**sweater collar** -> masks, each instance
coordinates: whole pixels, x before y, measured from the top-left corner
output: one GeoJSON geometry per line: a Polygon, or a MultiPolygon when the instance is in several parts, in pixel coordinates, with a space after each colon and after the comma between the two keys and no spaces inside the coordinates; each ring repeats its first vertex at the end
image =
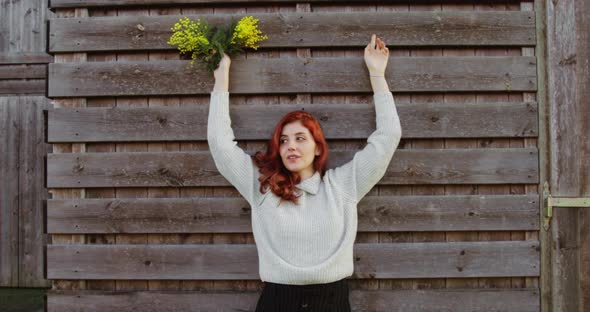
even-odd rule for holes
{"type": "Polygon", "coordinates": [[[316,170],[314,174],[310,177],[300,182],[300,183],[296,185],[294,186],[302,190],[315,195],[318,192],[321,180],[320,173],[316,170]]]}

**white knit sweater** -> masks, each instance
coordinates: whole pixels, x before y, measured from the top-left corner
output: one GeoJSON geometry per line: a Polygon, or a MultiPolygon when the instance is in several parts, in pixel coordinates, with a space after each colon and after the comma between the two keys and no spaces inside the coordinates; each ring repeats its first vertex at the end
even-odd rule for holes
{"type": "Polygon", "coordinates": [[[302,181],[296,187],[303,191],[298,206],[289,200],[279,205],[279,197],[269,191],[263,194],[259,192],[258,170],[250,156],[237,145],[231,125],[229,110],[229,91],[212,91],[209,111],[207,139],[215,164],[219,171],[240,193],[252,207],[252,226],[259,259],[259,274],[262,281],[296,285],[330,283],[353,275],[353,247],[357,230],[357,204],[384,175],[401,138],[401,127],[391,91],[382,91],[373,93],[376,115],[376,130],[368,138],[366,147],[355,154],[352,160],[342,166],[328,170],[322,178],[317,170],[314,175],[302,181]]]}

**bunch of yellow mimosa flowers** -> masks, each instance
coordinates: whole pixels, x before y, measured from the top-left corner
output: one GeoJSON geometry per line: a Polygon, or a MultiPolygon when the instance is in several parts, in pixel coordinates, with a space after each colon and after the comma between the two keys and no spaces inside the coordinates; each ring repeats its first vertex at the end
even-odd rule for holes
{"type": "Polygon", "coordinates": [[[232,19],[229,27],[215,27],[211,25],[206,21],[199,19],[195,22],[186,17],[180,19],[171,29],[173,32],[167,44],[177,46],[181,54],[187,54],[191,53],[191,66],[198,58],[206,63],[208,71],[212,72],[217,68],[224,52],[231,57],[238,53],[243,52],[243,48],[251,48],[256,50],[259,42],[268,38],[257,27],[258,20],[249,15],[239,20],[237,23],[232,19]]]}

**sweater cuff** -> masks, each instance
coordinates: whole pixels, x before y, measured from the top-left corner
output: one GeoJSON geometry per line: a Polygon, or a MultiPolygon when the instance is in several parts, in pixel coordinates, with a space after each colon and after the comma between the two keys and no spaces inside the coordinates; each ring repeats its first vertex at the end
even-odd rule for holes
{"type": "Polygon", "coordinates": [[[378,101],[379,100],[383,100],[390,96],[392,96],[392,92],[388,90],[380,90],[382,91],[377,91],[373,93],[374,100],[378,101]]]}
{"type": "Polygon", "coordinates": [[[217,117],[221,119],[215,119],[218,120],[224,120],[220,118],[229,118],[229,91],[211,91],[211,101],[210,110],[212,110],[214,116],[219,116],[217,117]]]}
{"type": "Polygon", "coordinates": [[[396,117],[397,113],[392,93],[389,91],[379,91],[374,94],[374,98],[376,117],[376,125],[378,129],[385,129],[393,127],[392,121],[394,121],[396,117]]]}

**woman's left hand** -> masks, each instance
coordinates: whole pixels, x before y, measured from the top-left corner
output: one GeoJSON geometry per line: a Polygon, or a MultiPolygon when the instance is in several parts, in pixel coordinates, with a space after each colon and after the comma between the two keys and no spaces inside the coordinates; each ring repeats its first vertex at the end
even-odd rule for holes
{"type": "Polygon", "coordinates": [[[389,57],[389,51],[384,42],[373,34],[371,38],[371,42],[366,46],[364,54],[364,59],[370,74],[373,75],[384,75],[387,64],[389,57]]]}

